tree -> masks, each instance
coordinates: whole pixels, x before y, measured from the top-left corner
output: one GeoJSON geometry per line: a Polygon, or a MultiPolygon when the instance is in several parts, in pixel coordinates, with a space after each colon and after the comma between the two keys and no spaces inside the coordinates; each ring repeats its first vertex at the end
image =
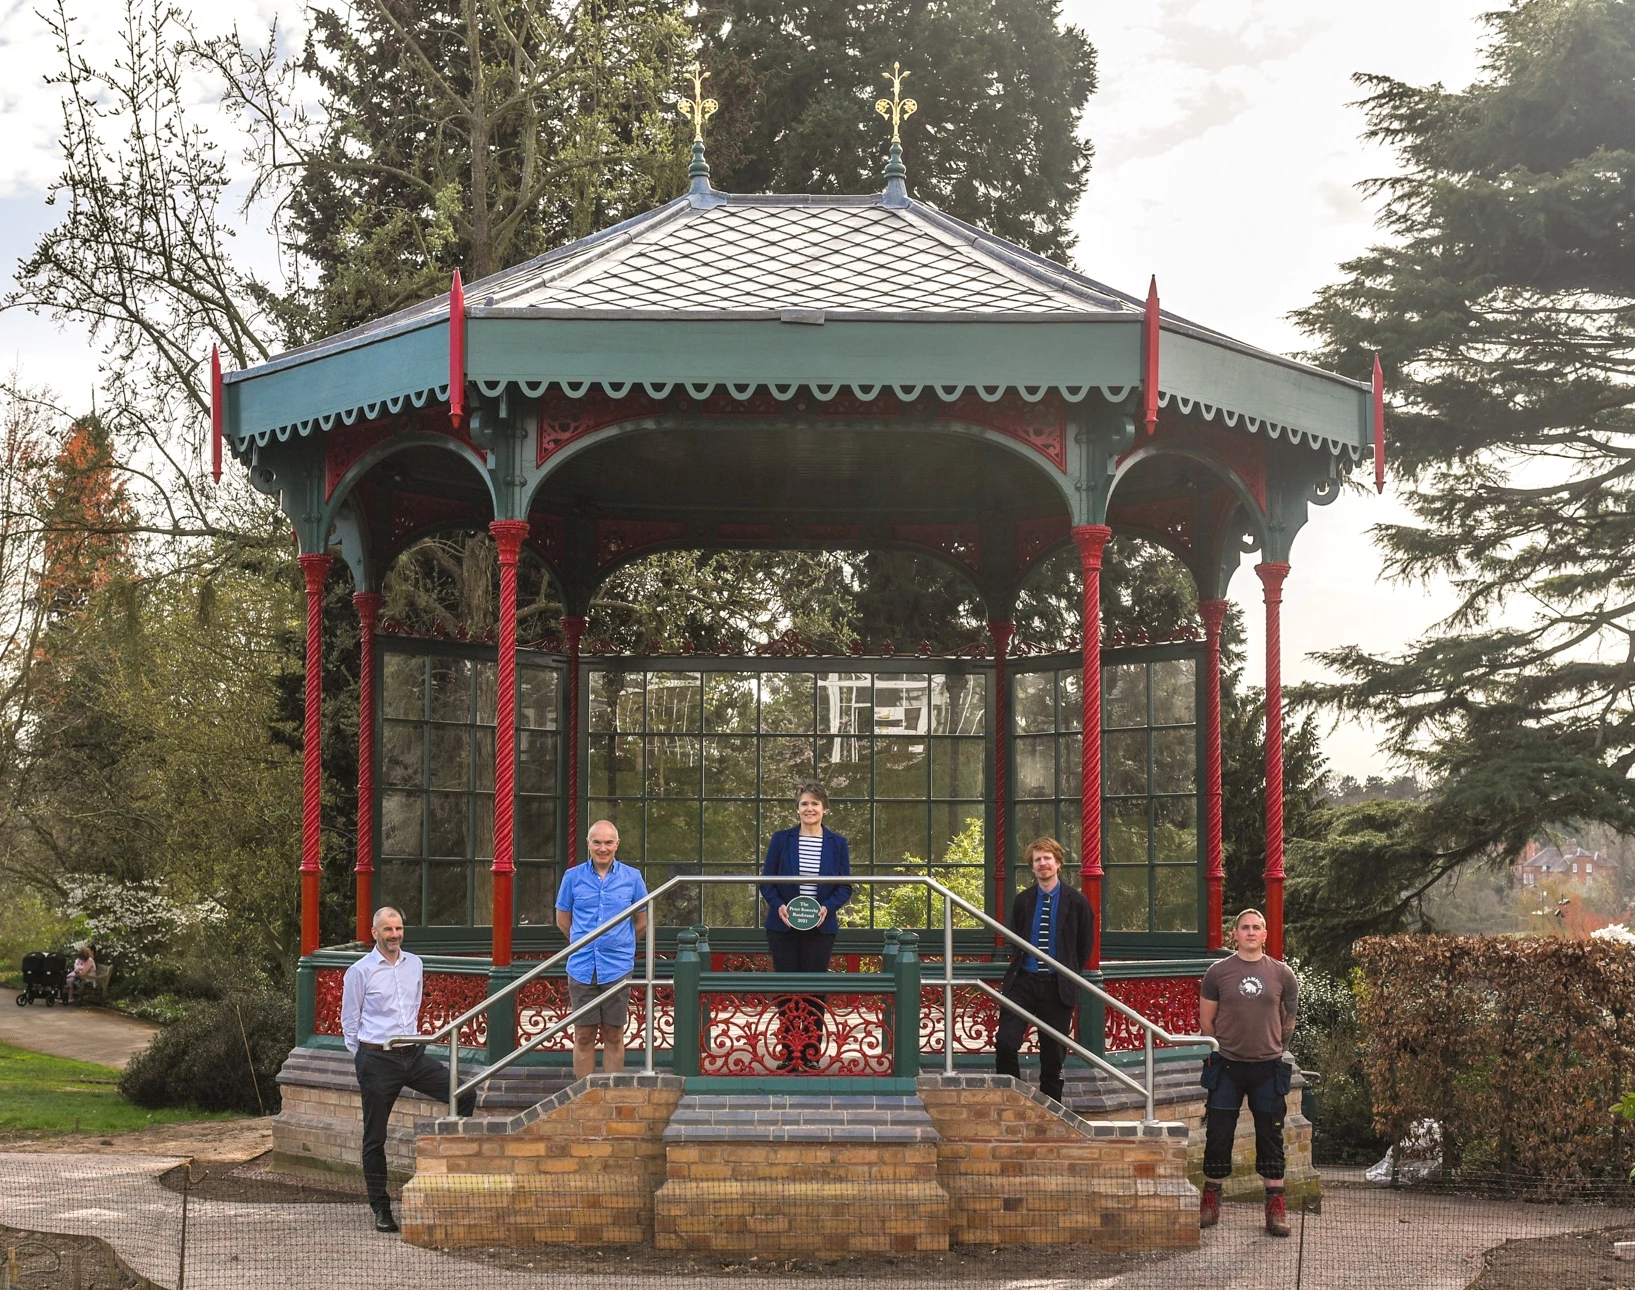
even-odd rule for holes
{"type": "Polygon", "coordinates": [[[1074,241],[1066,224],[1087,180],[1092,148],[1079,134],[1079,118],[1096,84],[1095,52],[1082,30],[1061,26],[1057,0],[961,0],[899,4],[829,0],[793,6],[773,0],[704,0],[691,16],[720,106],[708,140],[713,183],[726,191],[849,193],[879,191],[889,132],[873,111],[876,99],[891,92],[883,77],[899,61],[910,74],[903,92],[916,98],[917,110],[903,125],[903,149],[913,192],[948,213],[1049,257],[1065,260],[1074,241]]]}
{"type": "Polygon", "coordinates": [[[1345,276],[1296,317],[1319,340],[1318,360],[1363,377],[1379,352],[1392,393],[1391,456],[1414,522],[1375,529],[1390,572],[1404,581],[1445,576],[1460,596],[1456,609],[1434,633],[1393,658],[1343,648],[1325,659],[1345,679],[1309,691],[1312,700],[1375,718],[1388,733],[1390,751],[1435,785],[1433,804],[1376,806],[1336,820],[1364,888],[1352,891],[1358,925],[1385,931],[1419,919],[1423,885],[1472,864],[1501,864],[1546,824],[1595,820],[1635,828],[1635,315],[1635,5],[1625,0],[1519,0],[1486,19],[1491,37],[1481,78],[1461,92],[1363,75],[1369,137],[1394,147],[1401,168],[1371,187],[1382,198],[1385,241],[1344,266],[1345,276]]]}

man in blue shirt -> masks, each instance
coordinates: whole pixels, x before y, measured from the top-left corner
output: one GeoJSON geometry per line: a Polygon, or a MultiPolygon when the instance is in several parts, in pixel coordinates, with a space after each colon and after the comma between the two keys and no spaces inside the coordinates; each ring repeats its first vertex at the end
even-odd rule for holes
{"type": "MultiPolygon", "coordinates": [[[[1009,928],[1053,959],[1078,972],[1088,962],[1093,948],[1094,915],[1085,896],[1059,879],[1066,858],[1065,849],[1052,838],[1038,838],[1024,852],[1037,883],[1016,894],[1009,928]]],[[[1069,1033],[1079,987],[1036,956],[1014,945],[1001,992],[1043,1023],[1064,1034],[1069,1033]]],[[[996,1072],[1020,1078],[1019,1051],[1031,1023],[1006,1008],[1002,1012],[996,1037],[996,1072]]],[[[1065,1046],[1041,1032],[1039,1036],[1040,1058],[1040,1091],[1058,1101],[1062,1099],[1065,1046]]]]}
{"type": "MultiPolygon", "coordinates": [[[[568,869],[559,887],[556,904],[556,924],[571,943],[648,896],[641,872],[617,860],[619,833],[611,822],[599,819],[586,834],[591,861],[568,869]]],[[[637,936],[645,933],[648,912],[644,909],[607,931],[569,957],[567,970],[571,1009],[576,1009],[633,974],[637,936]]],[[[602,1045],[604,1074],[623,1070],[628,989],[616,994],[575,1022],[573,1065],[576,1080],[594,1072],[597,1042],[602,1045]]]]}

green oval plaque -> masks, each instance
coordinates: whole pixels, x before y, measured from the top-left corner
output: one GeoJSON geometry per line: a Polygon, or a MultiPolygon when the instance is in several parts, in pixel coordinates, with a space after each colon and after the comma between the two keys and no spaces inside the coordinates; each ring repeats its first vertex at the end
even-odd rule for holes
{"type": "Polygon", "coordinates": [[[807,931],[818,927],[824,918],[824,908],[814,897],[799,895],[787,903],[786,910],[789,925],[793,930],[807,931]]]}

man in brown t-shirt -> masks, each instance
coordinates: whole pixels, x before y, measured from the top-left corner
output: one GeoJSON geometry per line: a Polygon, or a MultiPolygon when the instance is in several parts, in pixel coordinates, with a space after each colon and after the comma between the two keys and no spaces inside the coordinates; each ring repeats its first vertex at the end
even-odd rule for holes
{"type": "Polygon", "coordinates": [[[1259,910],[1241,912],[1234,927],[1235,954],[1214,963],[1201,981],[1200,1032],[1218,1039],[1220,1050],[1205,1061],[1202,1083],[1209,1093],[1206,1103],[1205,1187],[1201,1198],[1200,1226],[1209,1227],[1219,1221],[1222,1184],[1232,1171],[1232,1146],[1243,1100],[1247,1097],[1255,1124],[1256,1168],[1266,1187],[1266,1230],[1274,1236],[1289,1236],[1283,1185],[1285,1169],[1283,1126],[1292,1069],[1283,1059],[1295,1025],[1298,984],[1293,972],[1283,963],[1264,955],[1265,921],[1259,910]]]}

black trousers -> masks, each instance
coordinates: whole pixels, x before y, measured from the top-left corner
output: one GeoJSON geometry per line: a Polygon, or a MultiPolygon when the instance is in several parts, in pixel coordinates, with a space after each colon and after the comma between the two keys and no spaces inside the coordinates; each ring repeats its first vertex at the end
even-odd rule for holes
{"type": "MultiPolygon", "coordinates": [[[[1057,973],[1019,971],[1012,986],[1004,995],[1061,1033],[1068,1034],[1074,1008],[1061,1002],[1057,973]]],[[[995,1072],[1020,1078],[1019,1050],[1031,1025],[1010,1010],[1002,1010],[996,1037],[995,1072]]],[[[1060,1102],[1063,1092],[1062,1073],[1066,1048],[1059,1042],[1040,1032],[1040,1091],[1060,1102]]]]}
{"type": "Polygon", "coordinates": [[[1221,1059],[1217,1086],[1209,1091],[1206,1106],[1205,1178],[1218,1181],[1231,1176],[1233,1143],[1243,1101],[1248,1100],[1255,1127],[1256,1171],[1263,1180],[1278,1181],[1284,1179],[1286,1164],[1283,1130],[1286,1113],[1286,1097],[1277,1091],[1278,1077],[1287,1067],[1283,1061],[1245,1062],[1221,1059]]]}
{"type": "MultiPolygon", "coordinates": [[[[371,1207],[378,1211],[389,1204],[385,1147],[389,1116],[401,1092],[407,1087],[446,1106],[449,1089],[448,1067],[429,1056],[421,1045],[408,1048],[380,1051],[360,1048],[355,1055],[355,1068],[362,1100],[363,1128],[361,1163],[371,1207]]],[[[470,1116],[475,1108],[476,1090],[470,1090],[460,1096],[457,1106],[460,1116],[470,1116]]]]}
{"type": "MultiPolygon", "coordinates": [[[[826,1007],[821,996],[802,996],[780,996],[776,1001],[780,1016],[779,1037],[771,1054],[774,1064],[783,1070],[798,1064],[811,1068],[818,1066],[824,1043],[826,1007]]],[[[836,935],[818,932],[767,929],[767,938],[775,972],[828,972],[836,935]]]]}

